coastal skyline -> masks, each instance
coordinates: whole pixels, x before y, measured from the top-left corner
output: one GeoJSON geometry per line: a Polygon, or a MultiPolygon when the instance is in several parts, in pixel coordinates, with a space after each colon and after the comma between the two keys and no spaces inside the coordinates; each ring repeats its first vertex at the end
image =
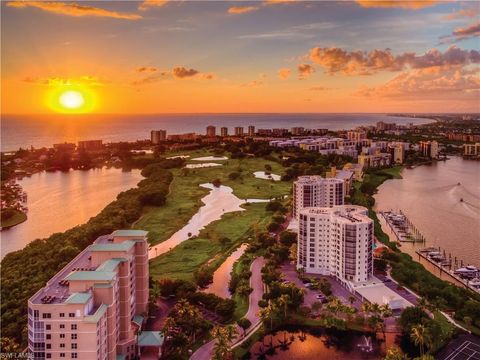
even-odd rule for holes
{"type": "Polygon", "coordinates": [[[105,113],[128,114],[242,112],[478,112],[480,54],[478,46],[480,4],[474,2],[394,1],[310,2],[285,1],[243,2],[177,2],[173,1],[117,2],[66,2],[2,1],[2,114],[105,113]]]}

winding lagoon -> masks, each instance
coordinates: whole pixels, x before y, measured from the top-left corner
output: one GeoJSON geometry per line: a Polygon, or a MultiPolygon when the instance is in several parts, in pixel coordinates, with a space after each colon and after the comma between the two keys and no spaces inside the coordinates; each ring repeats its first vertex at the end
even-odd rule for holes
{"type": "Polygon", "coordinates": [[[206,205],[199,208],[197,212],[189,221],[186,225],[175,233],[167,240],[149,249],[149,259],[156,257],[172,249],[182,242],[192,237],[199,235],[200,231],[212,222],[218,220],[226,213],[246,210],[240,206],[245,203],[262,202],[267,202],[270,200],[262,199],[241,199],[233,194],[233,189],[227,186],[222,185],[218,187],[213,186],[213,184],[200,184],[201,187],[211,190],[208,194],[200,200],[206,205]]]}
{"type": "Polygon", "coordinates": [[[413,254],[417,248],[428,246],[440,247],[466,264],[473,264],[480,265],[480,162],[462,159],[461,157],[452,157],[451,159],[417,167],[413,169],[404,169],[402,173],[403,179],[388,180],[379,187],[378,192],[375,196],[375,210],[402,210],[425,237],[427,241],[425,245],[421,244],[402,243],[401,250],[413,254]]]}
{"type": "Polygon", "coordinates": [[[62,232],[73,227],[84,223],[97,214],[108,204],[115,199],[120,192],[136,187],[137,183],[143,179],[138,169],[123,173],[121,169],[111,168],[102,168],[85,171],[75,170],[67,172],[40,172],[18,181],[27,194],[28,220],[12,228],[1,231],[1,259],[10,252],[22,249],[30,242],[39,238],[45,238],[56,232],[62,232]]]}
{"type": "Polygon", "coordinates": [[[213,276],[212,282],[206,289],[202,290],[207,293],[212,293],[220,297],[225,298],[232,298],[228,288],[230,281],[234,263],[243,255],[248,245],[247,244],[243,244],[233,252],[229,256],[220,266],[214,273],[213,276]]]}

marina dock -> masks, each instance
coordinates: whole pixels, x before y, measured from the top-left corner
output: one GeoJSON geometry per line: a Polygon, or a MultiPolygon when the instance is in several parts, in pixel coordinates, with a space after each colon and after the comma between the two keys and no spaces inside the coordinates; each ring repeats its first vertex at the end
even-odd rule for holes
{"type": "Polygon", "coordinates": [[[426,262],[433,266],[439,273],[435,274],[441,278],[445,278],[452,282],[465,287],[480,294],[480,269],[472,265],[464,265],[464,262],[456,257],[452,257],[451,253],[447,254],[445,250],[442,251],[440,247],[437,248],[433,247],[429,247],[416,251],[420,263],[426,262]]]}
{"type": "Polygon", "coordinates": [[[398,241],[401,242],[425,243],[425,238],[402,211],[400,209],[400,213],[396,213],[392,211],[384,211],[380,213],[385,220],[387,224],[395,235],[398,241]]]}

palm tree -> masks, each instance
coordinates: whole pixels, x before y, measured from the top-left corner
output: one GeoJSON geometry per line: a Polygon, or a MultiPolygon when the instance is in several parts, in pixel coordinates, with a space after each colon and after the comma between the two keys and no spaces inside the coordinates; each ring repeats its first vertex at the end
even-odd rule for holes
{"type": "Polygon", "coordinates": [[[411,330],[410,337],[414,344],[420,348],[420,355],[423,356],[424,354],[425,347],[430,341],[430,336],[427,328],[422,324],[418,324],[414,326],[413,326],[411,330]]]}
{"type": "Polygon", "coordinates": [[[350,295],[348,299],[351,306],[353,306],[354,301],[355,303],[356,298],[352,295],[350,295]]]}
{"type": "Polygon", "coordinates": [[[277,300],[279,307],[283,307],[284,313],[284,319],[286,319],[288,306],[290,302],[290,298],[288,295],[284,294],[282,294],[277,300]]]}
{"type": "Polygon", "coordinates": [[[395,346],[388,349],[387,348],[386,358],[385,356],[384,360],[409,360],[408,356],[403,354],[399,348],[395,346]]]}
{"type": "Polygon", "coordinates": [[[231,325],[227,325],[229,326],[221,327],[216,326],[212,329],[211,334],[215,340],[213,360],[222,360],[231,358],[230,344],[236,335],[237,333],[235,326],[231,325]]]}

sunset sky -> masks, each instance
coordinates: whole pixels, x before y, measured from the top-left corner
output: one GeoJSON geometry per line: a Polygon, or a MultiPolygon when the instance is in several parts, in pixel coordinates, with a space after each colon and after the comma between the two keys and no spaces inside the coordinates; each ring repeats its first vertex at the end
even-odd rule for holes
{"type": "Polygon", "coordinates": [[[276,0],[259,2],[224,2],[168,1],[120,2],[108,1],[86,2],[2,1],[2,80],[2,113],[52,113],[47,97],[56,91],[78,86],[93,99],[88,111],[101,113],[238,112],[480,112],[480,2],[412,1],[301,2],[276,0]]]}

